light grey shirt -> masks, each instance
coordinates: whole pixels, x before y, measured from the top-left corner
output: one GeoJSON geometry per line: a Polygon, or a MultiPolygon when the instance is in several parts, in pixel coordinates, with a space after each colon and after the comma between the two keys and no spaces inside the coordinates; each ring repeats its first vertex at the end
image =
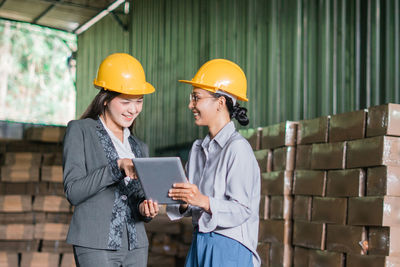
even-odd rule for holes
{"type": "Polygon", "coordinates": [[[258,239],[260,190],[260,170],[251,147],[247,141],[235,129],[234,122],[229,122],[212,140],[208,134],[204,140],[196,140],[192,147],[186,167],[188,178],[190,182],[197,185],[201,193],[209,197],[211,214],[195,206],[190,206],[184,214],[180,214],[178,205],[167,206],[167,213],[171,220],[175,220],[185,216],[192,216],[193,225],[198,227],[199,232],[214,232],[235,239],[252,251],[254,267],[260,266],[260,259],[256,251],[258,239]]]}

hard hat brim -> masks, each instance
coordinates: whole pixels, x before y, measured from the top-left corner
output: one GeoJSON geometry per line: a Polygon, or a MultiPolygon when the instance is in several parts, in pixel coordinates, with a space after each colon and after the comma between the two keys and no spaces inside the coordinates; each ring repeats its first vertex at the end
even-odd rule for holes
{"type": "MultiPolygon", "coordinates": [[[[197,87],[211,92],[216,93],[217,90],[220,90],[225,91],[222,89],[217,87],[204,84],[198,83],[192,81],[186,80],[178,80],[178,81],[183,83],[190,84],[195,87],[197,87]]],[[[239,100],[243,101],[248,102],[248,100],[247,98],[236,95],[234,96],[239,100]]]]}
{"type": "Polygon", "coordinates": [[[155,89],[150,83],[146,82],[143,89],[131,88],[133,89],[119,88],[109,88],[95,79],[93,83],[97,89],[102,89],[117,92],[122,94],[133,95],[143,95],[150,94],[156,91],[155,90],[155,89]]]}

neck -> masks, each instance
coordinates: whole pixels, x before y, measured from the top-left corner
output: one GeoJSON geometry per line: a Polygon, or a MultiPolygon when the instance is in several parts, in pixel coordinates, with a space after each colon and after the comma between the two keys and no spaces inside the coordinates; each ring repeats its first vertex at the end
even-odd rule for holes
{"type": "Polygon", "coordinates": [[[114,135],[122,141],[123,141],[123,128],[120,126],[114,123],[113,122],[112,120],[108,120],[106,116],[105,117],[105,113],[104,115],[100,115],[100,117],[103,121],[109,130],[111,130],[111,133],[112,131],[114,135]]]}
{"type": "Polygon", "coordinates": [[[211,139],[213,139],[219,132],[222,128],[223,128],[231,121],[229,115],[227,116],[217,116],[215,122],[214,120],[213,124],[208,126],[209,130],[209,134],[211,139]]]}

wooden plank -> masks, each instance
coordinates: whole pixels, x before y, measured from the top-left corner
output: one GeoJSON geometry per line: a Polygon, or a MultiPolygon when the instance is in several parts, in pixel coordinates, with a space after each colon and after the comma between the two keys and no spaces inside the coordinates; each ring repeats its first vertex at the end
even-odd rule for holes
{"type": "Polygon", "coordinates": [[[43,252],[31,252],[29,253],[22,253],[21,258],[21,267],[58,267],[59,261],[59,254],[55,254],[43,252]]]}
{"type": "Polygon", "coordinates": [[[50,240],[43,240],[42,243],[41,250],[42,252],[61,253],[73,253],[73,249],[71,244],[67,244],[66,241],[62,240],[54,240],[56,241],[50,240]]]}
{"type": "Polygon", "coordinates": [[[1,166],[2,165],[16,165],[29,167],[34,166],[39,166],[41,163],[41,154],[39,153],[27,152],[8,152],[1,154],[0,159],[1,166]]]}
{"type": "Polygon", "coordinates": [[[65,240],[66,238],[69,226],[68,224],[54,223],[40,223],[35,225],[34,236],[35,239],[52,240],[65,240]]]}
{"type": "Polygon", "coordinates": [[[39,246],[39,240],[0,240],[0,251],[17,252],[22,252],[37,251],[39,246]]]}
{"type": "Polygon", "coordinates": [[[40,194],[44,195],[47,194],[48,190],[48,184],[46,183],[30,182],[0,182],[0,195],[36,195],[40,194]]]}
{"type": "Polygon", "coordinates": [[[42,156],[42,165],[45,166],[57,165],[61,166],[62,164],[62,153],[60,152],[57,152],[53,153],[43,153],[42,156]]]}
{"type": "Polygon", "coordinates": [[[8,213],[0,212],[0,224],[33,224],[37,222],[43,222],[45,218],[45,214],[43,212],[42,214],[33,212],[14,212],[8,213]]]}
{"type": "Polygon", "coordinates": [[[41,181],[56,182],[62,183],[63,181],[63,171],[62,166],[42,166],[41,179],[41,181]]]}
{"type": "Polygon", "coordinates": [[[31,197],[32,196],[20,195],[6,195],[4,196],[0,195],[0,212],[23,212],[30,211],[32,210],[31,197]]]}
{"type": "Polygon", "coordinates": [[[10,224],[6,225],[0,225],[0,239],[5,240],[31,240],[33,239],[34,227],[31,223],[31,225],[27,224],[10,224]]]}
{"type": "Polygon", "coordinates": [[[34,200],[33,206],[33,210],[35,211],[56,212],[70,212],[70,205],[66,198],[61,196],[36,196],[34,200]]]}
{"type": "Polygon", "coordinates": [[[75,258],[74,260],[74,255],[71,253],[64,253],[62,256],[61,267],[76,267],[75,258]]]}
{"type": "Polygon", "coordinates": [[[17,253],[9,252],[5,252],[1,251],[0,254],[0,266],[5,267],[13,267],[18,266],[18,255],[17,253]]]}
{"type": "Polygon", "coordinates": [[[54,127],[46,126],[44,127],[32,127],[27,129],[24,134],[26,140],[34,141],[49,142],[62,142],[65,134],[66,127],[54,127]]]}
{"type": "Polygon", "coordinates": [[[4,182],[24,182],[39,181],[39,166],[32,166],[28,168],[26,166],[16,165],[9,165],[5,166],[1,166],[1,181],[4,182]]]}

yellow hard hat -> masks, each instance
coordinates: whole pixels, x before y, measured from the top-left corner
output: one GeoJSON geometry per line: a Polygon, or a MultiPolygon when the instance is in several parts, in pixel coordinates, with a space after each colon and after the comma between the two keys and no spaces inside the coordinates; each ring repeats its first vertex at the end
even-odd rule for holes
{"type": "Polygon", "coordinates": [[[144,70],[140,62],[129,54],[123,53],[115,53],[108,56],[103,60],[98,69],[97,76],[93,82],[96,87],[105,88],[103,89],[131,95],[141,95],[153,93],[155,89],[150,83],[146,82],[144,70]]]}
{"type": "Polygon", "coordinates": [[[179,82],[187,83],[214,93],[218,90],[224,91],[236,97],[240,100],[244,101],[248,101],[246,96],[247,88],[247,80],[245,75],[242,69],[238,65],[231,61],[224,59],[214,59],[209,61],[202,65],[194,77],[191,81],[187,80],[179,80],[179,82]]]}

